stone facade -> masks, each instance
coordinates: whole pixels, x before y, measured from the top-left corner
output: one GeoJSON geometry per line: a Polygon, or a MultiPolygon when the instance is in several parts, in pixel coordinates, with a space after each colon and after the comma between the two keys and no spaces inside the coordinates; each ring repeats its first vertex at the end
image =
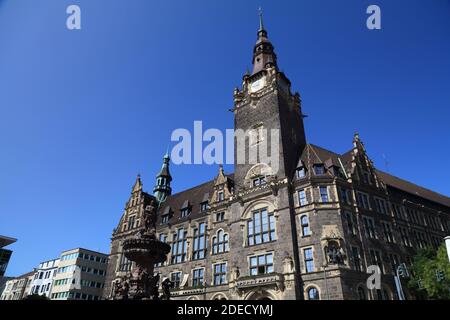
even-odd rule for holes
{"type": "MultiPolygon", "coordinates": [[[[409,264],[417,249],[429,245],[438,246],[450,231],[450,202],[449,198],[377,170],[367,155],[364,145],[356,133],[351,151],[339,154],[306,142],[300,94],[291,92],[291,83],[278,68],[276,55],[261,21],[258,39],[253,52],[254,71],[243,76],[242,88],[234,90],[234,104],[235,130],[242,129],[247,135],[247,141],[239,148],[239,140],[235,141],[235,174],[225,174],[221,166],[216,179],[182,192],[171,195],[167,155],[155,189],[161,201],[158,211],[158,238],[170,244],[172,249],[167,261],[155,269],[163,277],[170,277],[176,284],[172,294],[177,299],[397,299],[393,276],[399,263],[409,264]],[[381,290],[368,290],[366,285],[367,269],[369,265],[378,265],[383,272],[381,290]],[[255,162],[239,160],[243,154],[255,153],[266,146],[272,158],[257,157],[255,162]],[[274,129],[279,134],[274,141],[269,133],[274,129]]],[[[142,228],[142,214],[149,196],[143,189],[141,180],[138,176],[122,217],[112,236],[107,276],[103,296],[110,299],[114,282],[130,271],[133,266],[125,259],[121,248],[124,240],[135,236],[142,228]]]]}

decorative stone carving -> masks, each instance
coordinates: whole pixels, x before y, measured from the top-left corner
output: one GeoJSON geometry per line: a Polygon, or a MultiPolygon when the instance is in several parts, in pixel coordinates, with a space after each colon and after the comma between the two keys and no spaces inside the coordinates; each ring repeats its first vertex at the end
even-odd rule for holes
{"type": "MultiPolygon", "coordinates": [[[[126,258],[136,263],[130,275],[123,279],[115,288],[115,293],[112,299],[127,299],[142,300],[159,299],[159,295],[158,288],[160,276],[154,273],[154,267],[155,263],[166,261],[166,256],[170,251],[170,246],[156,238],[156,222],[157,218],[156,207],[156,199],[152,197],[148,205],[145,207],[143,215],[143,228],[136,238],[132,238],[124,241],[123,246],[123,250],[126,258]]],[[[170,294],[165,293],[165,297],[170,298],[170,294]]]]}
{"type": "Polygon", "coordinates": [[[322,247],[324,251],[325,259],[328,264],[344,264],[345,254],[343,248],[343,238],[337,226],[338,225],[323,225],[322,228],[322,235],[321,239],[322,247]]]}

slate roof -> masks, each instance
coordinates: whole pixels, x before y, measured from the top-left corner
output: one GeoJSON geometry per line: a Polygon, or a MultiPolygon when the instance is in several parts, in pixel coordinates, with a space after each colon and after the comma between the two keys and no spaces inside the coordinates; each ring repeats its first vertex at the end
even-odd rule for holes
{"type": "MultiPolygon", "coordinates": [[[[382,171],[377,169],[376,171],[379,177],[385,184],[389,186],[411,194],[437,203],[445,206],[450,207],[450,198],[446,196],[422,187],[415,184],[394,176],[382,171]]],[[[345,168],[349,168],[349,164],[352,158],[352,150],[349,151],[341,155],[320,147],[315,145],[309,144],[310,147],[314,150],[316,155],[321,159],[324,164],[328,159],[332,159],[334,161],[340,158],[345,168]]]]}
{"type": "MultiPolygon", "coordinates": [[[[170,209],[171,216],[170,221],[172,224],[186,220],[190,219],[194,219],[202,216],[206,213],[201,212],[201,203],[208,199],[214,186],[214,179],[199,185],[175,194],[169,196],[159,209],[158,219],[160,219],[162,214],[167,214],[170,209]],[[185,205],[188,201],[191,212],[188,217],[181,218],[180,211],[185,205]]],[[[233,174],[228,174],[227,177],[233,179],[233,174]]]]}
{"type": "MultiPolygon", "coordinates": [[[[159,209],[158,220],[164,214],[171,213],[170,223],[175,224],[185,220],[198,218],[205,214],[201,212],[200,207],[202,202],[209,198],[214,187],[214,179],[207,182],[178,193],[169,196],[159,209]],[[181,218],[180,211],[187,202],[192,210],[188,217],[181,218]]],[[[339,158],[347,172],[349,171],[352,158],[352,150],[342,154],[339,154],[318,146],[311,144],[306,144],[299,161],[299,166],[306,165],[306,166],[321,163],[340,166],[339,158]]],[[[450,198],[441,194],[435,192],[389,174],[380,170],[376,170],[379,178],[387,185],[391,187],[445,206],[450,207],[450,198]]],[[[226,176],[233,180],[233,173],[226,176]]],[[[306,168],[310,170],[313,168],[306,168]]]]}

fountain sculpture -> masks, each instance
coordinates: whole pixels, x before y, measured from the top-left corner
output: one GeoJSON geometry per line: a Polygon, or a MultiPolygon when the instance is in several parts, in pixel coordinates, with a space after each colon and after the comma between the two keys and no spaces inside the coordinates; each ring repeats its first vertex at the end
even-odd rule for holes
{"type": "MultiPolygon", "coordinates": [[[[131,239],[125,240],[123,244],[123,250],[127,259],[134,262],[134,267],[130,273],[115,283],[113,298],[115,300],[133,299],[134,300],[159,300],[159,282],[160,278],[159,274],[154,275],[154,265],[165,261],[167,255],[170,251],[170,245],[158,240],[156,236],[156,226],[157,212],[156,208],[157,200],[152,196],[149,205],[146,206],[143,215],[144,227],[136,237],[131,239]]],[[[162,299],[170,300],[170,289],[173,284],[168,278],[161,283],[164,294],[162,299]]]]}

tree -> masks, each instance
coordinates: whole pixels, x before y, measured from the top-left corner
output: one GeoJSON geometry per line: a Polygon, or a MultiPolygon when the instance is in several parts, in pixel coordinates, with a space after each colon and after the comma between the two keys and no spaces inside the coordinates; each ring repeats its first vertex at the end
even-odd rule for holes
{"type": "Polygon", "coordinates": [[[419,297],[424,295],[431,299],[450,299],[450,262],[449,262],[445,244],[442,244],[437,250],[430,248],[420,250],[414,258],[411,273],[411,277],[408,283],[408,287],[414,291],[419,297]]]}

